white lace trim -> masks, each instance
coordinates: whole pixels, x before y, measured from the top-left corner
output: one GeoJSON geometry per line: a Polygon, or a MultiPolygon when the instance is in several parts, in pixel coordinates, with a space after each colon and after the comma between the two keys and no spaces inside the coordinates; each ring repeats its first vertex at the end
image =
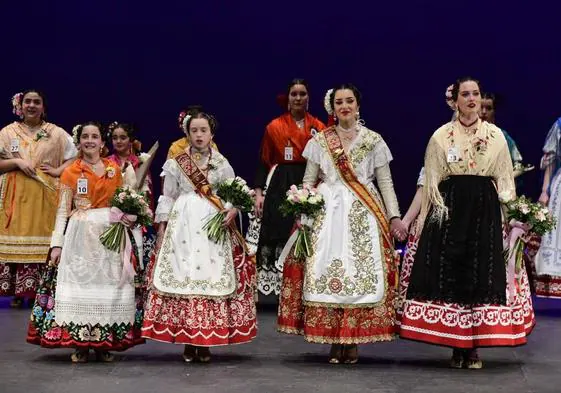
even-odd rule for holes
{"type": "Polygon", "coordinates": [[[101,304],[94,299],[74,299],[71,301],[57,300],[55,307],[55,319],[58,325],[73,323],[75,324],[108,325],[126,323],[133,323],[135,318],[136,308],[134,301],[120,304],[101,304]]]}
{"type": "Polygon", "coordinates": [[[55,319],[59,324],[72,322],[82,324],[99,324],[128,323],[134,321],[135,309],[135,291],[132,279],[128,282],[121,283],[123,271],[123,264],[120,254],[107,249],[99,242],[99,237],[109,226],[109,208],[102,208],[76,212],[69,221],[64,241],[57,277],[57,288],[55,298],[55,319]]]}

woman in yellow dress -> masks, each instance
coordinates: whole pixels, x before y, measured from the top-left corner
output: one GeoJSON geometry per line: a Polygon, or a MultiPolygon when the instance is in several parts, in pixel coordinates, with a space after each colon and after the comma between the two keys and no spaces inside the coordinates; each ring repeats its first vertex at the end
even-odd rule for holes
{"type": "Polygon", "coordinates": [[[58,179],[63,171],[73,160],[77,153],[71,137],[61,128],[45,120],[46,107],[44,95],[35,89],[16,94],[12,99],[13,111],[22,120],[13,122],[0,130],[0,296],[15,296],[11,307],[21,307],[23,298],[34,298],[40,277],[40,267],[46,261],[56,212],[58,179]]]}

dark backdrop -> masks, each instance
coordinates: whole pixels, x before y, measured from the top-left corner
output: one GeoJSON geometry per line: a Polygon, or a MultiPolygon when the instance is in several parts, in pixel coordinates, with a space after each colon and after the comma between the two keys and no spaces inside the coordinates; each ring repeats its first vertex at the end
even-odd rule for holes
{"type": "MultiPolygon", "coordinates": [[[[325,120],[322,104],[324,92],[335,83],[352,81],[363,91],[364,99],[360,112],[369,127],[381,133],[394,153],[393,174],[403,211],[412,198],[426,143],[432,131],[451,117],[443,98],[445,89],[456,77],[468,74],[481,79],[484,88],[501,94],[505,98],[498,112],[497,123],[515,138],[526,161],[538,164],[544,138],[553,121],[561,114],[561,103],[558,98],[561,85],[561,40],[558,27],[561,3],[533,1],[525,7],[504,1],[467,2],[437,1],[346,2],[292,1],[274,2],[210,0],[202,1],[34,1],[25,2],[5,1],[0,5],[2,66],[0,120],[3,125],[13,120],[9,100],[13,93],[32,86],[48,93],[49,119],[70,131],[75,123],[87,120],[135,122],[146,149],[157,139],[163,145],[153,170],[158,173],[170,142],[182,136],[176,125],[177,112],[188,104],[202,104],[221,121],[216,141],[239,175],[252,179],[256,164],[260,139],[267,122],[282,112],[274,98],[294,76],[308,78],[312,89],[311,113],[325,120]]],[[[525,175],[523,191],[535,197],[539,188],[539,172],[525,175]]]]}

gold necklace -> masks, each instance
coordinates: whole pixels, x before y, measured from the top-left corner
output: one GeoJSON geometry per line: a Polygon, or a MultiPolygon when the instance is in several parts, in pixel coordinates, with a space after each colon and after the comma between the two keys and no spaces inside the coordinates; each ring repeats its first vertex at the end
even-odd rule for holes
{"type": "Polygon", "coordinates": [[[208,158],[206,163],[203,168],[202,162],[201,162],[205,156],[204,157],[203,152],[202,152],[195,150],[195,152],[192,146],[190,148],[190,153],[191,157],[195,160],[202,170],[206,170],[207,166],[211,159],[212,155],[212,151],[210,148],[209,151],[208,158]]]}

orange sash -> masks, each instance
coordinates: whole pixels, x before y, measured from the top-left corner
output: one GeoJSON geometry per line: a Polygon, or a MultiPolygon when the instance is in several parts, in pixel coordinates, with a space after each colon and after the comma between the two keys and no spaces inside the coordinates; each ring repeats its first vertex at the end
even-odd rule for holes
{"type": "MultiPolygon", "coordinates": [[[[190,181],[201,196],[205,198],[215,206],[218,211],[224,210],[224,206],[219,197],[213,194],[211,186],[206,176],[203,172],[192,159],[190,155],[185,152],[174,157],[174,159],[178,164],[184,174],[190,181]]],[[[240,232],[235,228],[235,224],[231,224],[230,227],[235,239],[242,248],[247,252],[247,248],[244,240],[240,232]]]]}
{"type": "Polygon", "coordinates": [[[393,248],[393,240],[390,234],[390,226],[389,221],[377,201],[363,184],[359,182],[354,171],[351,163],[347,155],[344,150],[340,139],[336,132],[335,127],[330,127],[323,132],[327,142],[327,147],[331,157],[340,177],[346,186],[373,215],[376,219],[381,229],[382,234],[387,243],[393,248]]]}

